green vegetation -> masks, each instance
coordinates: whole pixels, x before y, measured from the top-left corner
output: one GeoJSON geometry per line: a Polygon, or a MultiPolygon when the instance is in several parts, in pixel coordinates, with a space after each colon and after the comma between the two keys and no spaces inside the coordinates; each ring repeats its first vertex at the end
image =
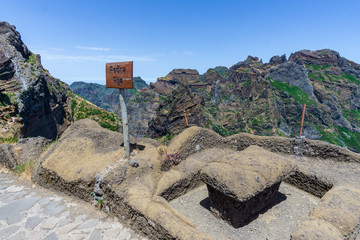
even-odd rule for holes
{"type": "Polygon", "coordinates": [[[326,80],[325,79],[325,77],[320,73],[315,73],[309,72],[308,75],[309,78],[313,80],[322,81],[326,80]]]}
{"type": "Polygon", "coordinates": [[[15,144],[17,143],[19,139],[15,137],[4,138],[0,137],[0,144],[5,143],[11,144],[15,144]]]}
{"type": "Polygon", "coordinates": [[[72,98],[71,103],[71,109],[73,114],[74,120],[75,121],[82,119],[88,118],[96,121],[97,122],[103,127],[113,131],[118,131],[119,129],[119,123],[118,116],[114,113],[110,113],[93,105],[92,105],[83,99],[79,97],[78,99],[74,98],[72,98]]]}
{"type": "Polygon", "coordinates": [[[343,110],[343,114],[346,119],[350,121],[355,121],[360,123],[360,110],[355,110],[351,109],[353,110],[343,110]]]}
{"type": "Polygon", "coordinates": [[[251,84],[251,81],[249,81],[251,80],[247,81],[241,85],[243,86],[241,87],[245,87],[251,84]]]}
{"type": "Polygon", "coordinates": [[[173,137],[175,136],[171,134],[167,134],[167,135],[160,137],[159,137],[155,139],[161,142],[165,145],[168,145],[173,137]]]}
{"type": "Polygon", "coordinates": [[[303,91],[298,87],[294,86],[292,86],[289,84],[280,82],[276,80],[269,79],[270,81],[271,86],[279,90],[286,92],[298,102],[301,104],[305,104],[309,106],[311,105],[315,105],[315,101],[312,99],[303,91]]]}
{"type": "Polygon", "coordinates": [[[31,54],[27,60],[26,62],[31,64],[32,65],[40,65],[40,63],[38,59],[35,55],[36,54],[31,53],[31,54]]]}
{"type": "Polygon", "coordinates": [[[229,133],[223,126],[214,124],[213,123],[212,128],[216,133],[220,134],[220,135],[225,137],[230,135],[229,133]]]}
{"type": "Polygon", "coordinates": [[[313,65],[305,64],[306,68],[307,68],[317,71],[325,70],[331,67],[330,65],[313,65]]]}
{"type": "Polygon", "coordinates": [[[314,125],[313,125],[319,132],[322,135],[320,139],[319,140],[323,141],[340,146],[342,146],[337,136],[333,133],[329,131],[327,131],[321,127],[314,125]]]}
{"type": "Polygon", "coordinates": [[[33,167],[35,163],[32,161],[26,161],[28,162],[21,163],[17,165],[16,166],[14,170],[15,173],[20,174],[26,171],[31,172],[31,170],[33,167]]]}
{"type": "Polygon", "coordinates": [[[354,132],[352,132],[344,128],[340,127],[336,127],[339,133],[339,136],[341,140],[345,143],[345,145],[354,150],[360,151],[360,133],[354,132]]]}
{"type": "Polygon", "coordinates": [[[357,77],[351,75],[347,73],[343,73],[342,76],[344,78],[351,82],[356,84],[359,85],[360,85],[360,80],[356,78],[357,77]]]}

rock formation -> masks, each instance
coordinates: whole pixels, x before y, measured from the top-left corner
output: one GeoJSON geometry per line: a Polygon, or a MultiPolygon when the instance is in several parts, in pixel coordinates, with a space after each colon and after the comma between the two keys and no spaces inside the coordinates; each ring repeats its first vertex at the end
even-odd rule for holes
{"type": "MultiPolygon", "coordinates": [[[[173,107],[174,101],[166,101],[166,99],[174,99],[173,93],[177,87],[183,85],[188,87],[190,96],[202,98],[201,104],[196,106],[200,110],[193,120],[193,116],[188,117],[192,124],[210,128],[225,136],[241,132],[245,132],[261,135],[296,136],[299,132],[300,118],[303,104],[307,104],[303,134],[308,139],[318,139],[341,146],[345,146],[355,151],[360,151],[360,88],[360,65],[342,57],[335,51],[327,49],[314,51],[304,50],[293,53],[287,60],[285,55],[272,57],[268,63],[264,63],[256,57],[249,56],[246,60],[238,62],[229,68],[223,67],[211,68],[200,76],[196,70],[173,69],[167,76],[159,78],[156,83],[151,83],[149,89],[138,93],[135,99],[142,99],[151,108],[148,115],[146,111],[138,110],[144,114],[144,120],[140,121],[141,117],[137,114],[136,121],[141,123],[141,132],[149,128],[148,134],[154,137],[170,135],[186,127],[183,110],[178,109],[176,114],[169,112],[173,107]],[[178,124],[169,124],[169,115],[174,115],[178,124]],[[151,91],[159,96],[148,98],[151,91]],[[220,82],[219,89],[216,93],[216,82],[220,82]],[[218,100],[214,101],[215,95],[220,96],[218,100]],[[160,116],[155,116],[155,110],[160,116]]],[[[129,107],[136,115],[138,101],[129,101],[129,107]]],[[[177,101],[183,101],[182,97],[177,101]]]]}

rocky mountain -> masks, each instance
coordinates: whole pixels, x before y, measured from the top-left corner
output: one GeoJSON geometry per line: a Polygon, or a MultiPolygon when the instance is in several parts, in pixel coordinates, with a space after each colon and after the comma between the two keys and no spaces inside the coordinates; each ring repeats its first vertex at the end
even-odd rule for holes
{"type": "Polygon", "coordinates": [[[118,119],[116,115],[107,112],[73,93],[68,85],[58,79],[54,78],[50,74],[41,64],[41,59],[40,55],[32,53],[26,46],[21,39],[20,33],[16,31],[15,27],[6,22],[0,22],[0,143],[5,141],[16,141],[16,139],[24,137],[34,137],[41,136],[50,139],[54,139],[63,133],[69,124],[73,121],[84,118],[92,118],[97,121],[103,126],[114,130],[118,130],[118,119]]]}
{"type": "MultiPolygon", "coordinates": [[[[88,83],[79,81],[71,84],[70,87],[73,92],[83,97],[89,101],[102,108],[108,111],[112,111],[120,114],[119,103],[119,89],[108,88],[104,85],[99,84],[95,83],[88,83]]],[[[134,89],[130,89],[125,92],[125,97],[127,101],[140,90],[149,86],[141,77],[134,77],[134,89]]]]}
{"type": "Polygon", "coordinates": [[[294,53],[287,59],[285,55],[272,57],[268,63],[264,63],[256,57],[249,56],[245,61],[241,61],[228,68],[219,66],[215,68],[211,68],[205,73],[201,75],[195,70],[187,69],[175,69],[166,76],[159,78],[147,88],[141,90],[131,98],[128,104],[131,119],[134,114],[132,133],[137,136],[149,136],[155,138],[165,136],[169,137],[180,132],[186,127],[184,111],[186,111],[188,125],[196,125],[210,128],[224,136],[245,132],[260,135],[272,135],[293,137],[299,134],[301,116],[303,104],[307,104],[304,123],[303,134],[306,138],[321,140],[341,146],[347,147],[355,151],[360,151],[360,65],[341,57],[338,52],[327,49],[314,51],[302,50],[294,53]]]}

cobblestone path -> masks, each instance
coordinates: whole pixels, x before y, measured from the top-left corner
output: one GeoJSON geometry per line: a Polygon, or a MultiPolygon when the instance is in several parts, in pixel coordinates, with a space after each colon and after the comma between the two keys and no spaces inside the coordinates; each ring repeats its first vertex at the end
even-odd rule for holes
{"type": "Polygon", "coordinates": [[[79,200],[57,193],[52,192],[46,189],[33,185],[30,183],[17,180],[12,174],[0,172],[0,239],[18,240],[31,239],[38,240],[45,239],[43,240],[69,239],[73,240],[88,239],[94,240],[101,239],[115,239],[126,240],[130,239],[139,240],[147,240],[138,235],[130,229],[125,227],[115,218],[108,217],[105,213],[97,210],[89,204],[79,200]]]}

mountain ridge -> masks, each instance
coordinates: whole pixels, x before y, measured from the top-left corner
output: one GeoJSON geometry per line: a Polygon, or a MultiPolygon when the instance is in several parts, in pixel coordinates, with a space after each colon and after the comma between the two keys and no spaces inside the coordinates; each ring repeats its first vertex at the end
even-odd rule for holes
{"type": "Polygon", "coordinates": [[[174,69],[164,77],[159,77],[155,83],[150,83],[149,87],[139,90],[137,94],[129,99],[130,118],[137,110],[140,103],[148,103],[148,112],[152,112],[150,118],[145,111],[143,117],[137,115],[136,126],[130,127],[136,133],[136,127],[141,125],[142,133],[136,136],[162,137],[174,135],[186,128],[184,114],[184,110],[189,112],[187,119],[190,125],[195,125],[210,128],[225,136],[241,132],[246,132],[258,135],[272,135],[293,137],[299,134],[300,118],[303,104],[307,104],[303,133],[307,138],[321,140],[341,146],[345,146],[355,151],[360,151],[360,93],[359,89],[360,81],[360,65],[341,56],[337,51],[327,49],[313,51],[303,50],[292,53],[288,59],[284,55],[272,57],[268,63],[264,63],[257,57],[250,56],[246,59],[235,64],[229,68],[221,66],[210,68],[201,76],[195,69],[174,69]],[[145,135],[143,129],[147,129],[145,135]]]}

